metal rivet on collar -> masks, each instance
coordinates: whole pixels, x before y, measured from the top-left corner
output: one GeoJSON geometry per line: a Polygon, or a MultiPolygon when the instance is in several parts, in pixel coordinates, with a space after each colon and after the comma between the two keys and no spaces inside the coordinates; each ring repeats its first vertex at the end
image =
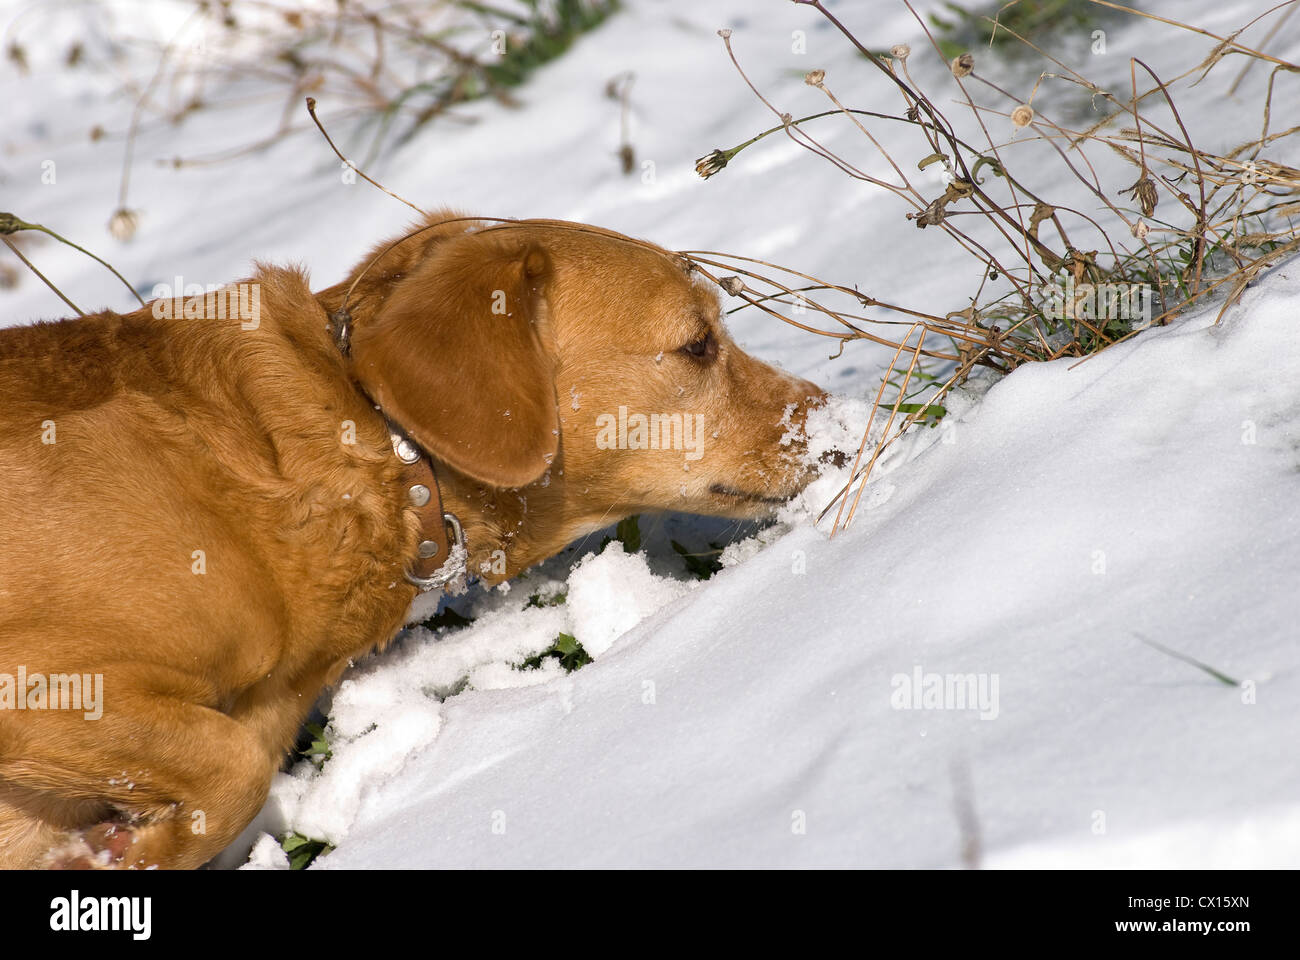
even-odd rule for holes
{"type": "Polygon", "coordinates": [[[439,546],[436,542],[429,540],[425,540],[420,542],[417,549],[418,555],[423,559],[431,558],[437,555],[439,551],[439,546]]]}
{"type": "Polygon", "coordinates": [[[430,488],[422,484],[415,484],[409,488],[408,494],[411,501],[416,506],[421,507],[428,503],[431,497],[431,493],[430,488]]]}
{"type": "MultiPolygon", "coordinates": [[[[439,570],[428,578],[416,577],[407,569],[405,576],[408,582],[416,586],[423,593],[443,586],[466,575],[467,552],[465,546],[464,533],[459,521],[453,513],[443,513],[443,520],[451,537],[449,557],[445,558],[439,570]]],[[[424,541],[416,548],[423,559],[427,550],[432,556],[440,550],[438,544],[430,541],[424,541]]]]}
{"type": "Polygon", "coordinates": [[[394,433],[391,438],[394,451],[397,457],[403,462],[408,464],[415,463],[420,457],[420,451],[411,440],[394,433]]]}

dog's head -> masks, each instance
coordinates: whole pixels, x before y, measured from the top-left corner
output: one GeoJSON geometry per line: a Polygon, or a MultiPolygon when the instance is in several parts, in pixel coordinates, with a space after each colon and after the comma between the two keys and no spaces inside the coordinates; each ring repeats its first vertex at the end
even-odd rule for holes
{"type": "MultiPolygon", "coordinates": [[[[442,463],[472,481],[494,489],[562,486],[570,536],[643,510],[670,510],[736,517],[755,516],[794,494],[811,478],[799,436],[807,409],[825,398],[820,388],[752,358],[734,343],[721,320],[718,292],[675,254],[598,228],[546,220],[494,225],[459,220],[377,249],[336,292],[361,276],[351,300],[357,320],[352,345],[355,376],[377,403],[442,463]]],[[[440,212],[429,219],[432,224],[457,216],[440,212]]]]}

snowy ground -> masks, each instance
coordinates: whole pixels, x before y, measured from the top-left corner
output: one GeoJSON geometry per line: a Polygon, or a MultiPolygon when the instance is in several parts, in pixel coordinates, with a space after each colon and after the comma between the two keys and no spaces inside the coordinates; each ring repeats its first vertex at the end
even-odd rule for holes
{"type": "MultiPolygon", "coordinates": [[[[735,528],[678,518],[643,520],[648,549],[632,555],[591,538],[504,591],[457,600],[470,627],[411,631],[387,653],[357,665],[328,703],[332,759],[281,775],[263,815],[225,860],[237,866],[260,833],[298,832],[336,845],[318,867],[521,865],[959,865],[978,836],[979,862],[992,866],[1300,866],[1299,678],[1293,595],[1300,569],[1300,351],[1292,331],[1300,298],[1300,262],[1290,261],[1263,277],[1216,327],[1214,305],[1070,369],[1068,362],[1023,368],[999,384],[975,379],[940,429],[919,434],[878,471],[853,528],[831,540],[809,522],[836,484],[824,478],[775,526],[727,550],[727,568],[707,582],[691,579],[667,540],[698,548],[735,528]],[[971,709],[899,709],[915,673],[974,677],[983,700],[971,709]],[[597,658],[577,672],[513,668],[566,632],[597,658]],[[1245,685],[1225,685],[1143,640],[1195,657],[1245,685]]],[[[696,157],[738,143],[774,122],[731,69],[714,31],[727,25],[749,75],[783,109],[807,114],[825,107],[801,75],[819,66],[840,95],[867,109],[895,109],[887,89],[813,13],[778,0],[726,0],[696,5],[630,0],[624,10],[524,86],[519,110],[481,102],[462,111],[477,124],[437,123],[370,173],[412,201],[501,216],[549,216],[593,222],[678,248],[718,249],[772,259],[940,314],[963,308],[974,285],[971,261],[903,220],[901,205],[774,136],[704,183],[693,172],[696,157]],[[634,70],[632,137],[641,167],[629,178],[617,168],[618,106],[603,96],[606,79],[634,70]],[[806,30],[807,53],[793,53],[791,31],[806,30]]],[[[108,238],[129,104],[113,85],[58,69],[56,52],[24,79],[8,72],[2,177],[13,213],[52,226],[107,257],[145,291],[178,275],[203,284],[240,277],[252,258],[307,262],[318,286],[333,282],[376,239],[402,228],[411,212],[362,183],[343,184],[337,162],[308,134],[234,162],[174,171],[154,159],[211,152],[264,119],[253,106],[146,129],[136,150],[130,204],[143,212],[132,244],[108,238]],[[85,132],[99,121],[111,134],[92,144],[85,132]],[[44,160],[57,162],[57,182],[41,182],[44,160]]],[[[825,343],[775,321],[739,314],[731,327],[745,347],[843,395],[822,433],[855,442],[885,357],[857,344],[832,361],[825,343]]],[[[1069,55],[1095,79],[1126,86],[1130,54],[1168,75],[1200,60],[1211,44],[1148,22],[1111,29],[1105,55],[1090,55],[1086,35],[1069,55]]],[[[1204,148],[1224,148],[1258,134],[1261,67],[1228,99],[1235,66],[1215,73],[1178,105],[1204,148]]],[[[42,243],[27,250],[79,305],[127,308],[130,297],[79,256],[42,243]]],[[[924,43],[906,8],[883,3],[835,5],[872,47],[924,43]]],[[[1225,34],[1264,10],[1260,4],[1198,1],[1146,5],[1225,34]]],[[[7,323],[61,314],[61,306],[31,276],[2,295],[7,323]]],[[[851,127],[831,119],[817,136],[870,162],[851,127]]],[[[980,68],[1027,92],[1039,67],[992,62],[980,68]]],[[[1048,86],[1035,102],[1043,111],[1081,109],[1048,86]]],[[[44,35],[71,39],[82,21],[50,17],[44,35]]],[[[1295,26],[1278,36],[1270,52],[1300,58],[1295,26]]],[[[1094,154],[1114,193],[1134,177],[1094,154]]],[[[262,837],[253,864],[284,865],[277,845],[262,837]]],[[[1294,103],[1294,80],[1281,75],[1276,103],[1294,103]]],[[[938,83],[944,68],[918,59],[912,69],[938,83]]],[[[164,35],[181,21],[156,17],[164,35]]]]}

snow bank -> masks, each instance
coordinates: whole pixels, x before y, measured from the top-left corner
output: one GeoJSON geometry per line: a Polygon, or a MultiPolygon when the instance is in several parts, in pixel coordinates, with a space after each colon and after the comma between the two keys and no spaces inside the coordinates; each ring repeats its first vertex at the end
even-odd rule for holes
{"type": "Polygon", "coordinates": [[[269,833],[279,836],[291,831],[338,846],[346,839],[363,801],[378,786],[398,774],[410,756],[434,740],[441,728],[443,699],[470,691],[502,690],[559,681],[556,689],[567,690],[559,660],[545,657],[539,666],[525,667],[525,660],[550,648],[561,634],[573,635],[593,659],[605,657],[617,639],[650,615],[688,593],[693,585],[652,573],[643,553],[628,554],[616,540],[597,553],[589,553],[571,567],[566,585],[536,573],[516,583],[533,590],[507,588],[478,593],[461,603],[473,625],[459,628],[413,626],[383,655],[370,658],[350,671],[329,701],[326,734],[332,754],[319,765],[306,758],[275,778],[267,807],[221,861],[233,866],[253,842],[252,864],[269,870],[281,862],[265,854],[269,833]]]}
{"type": "Polygon", "coordinates": [[[1214,307],[1118,346],[1072,370],[1067,362],[1025,367],[995,386],[939,441],[877,482],[895,487],[894,496],[863,508],[853,529],[833,540],[802,526],[636,627],[616,653],[560,681],[510,695],[466,693],[444,703],[444,729],[397,777],[369,793],[344,844],[319,867],[489,865],[957,865],[963,838],[956,807],[971,809],[990,865],[1300,865],[1300,769],[1294,764],[1300,684],[1293,607],[1300,519],[1295,493],[1300,461],[1300,346],[1294,333],[1300,260],[1269,273],[1217,327],[1214,307]],[[929,674],[995,680],[996,720],[968,708],[896,709],[895,690],[919,668],[929,674]],[[1194,657],[1245,683],[1233,688],[1141,642],[1144,637],[1194,657]]]}

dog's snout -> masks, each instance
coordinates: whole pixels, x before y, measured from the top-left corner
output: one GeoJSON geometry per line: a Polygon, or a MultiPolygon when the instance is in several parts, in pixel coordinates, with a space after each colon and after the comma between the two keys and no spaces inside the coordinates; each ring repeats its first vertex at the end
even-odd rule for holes
{"type": "Polygon", "coordinates": [[[801,380],[799,387],[809,409],[815,409],[823,406],[828,402],[830,395],[824,390],[813,382],[806,380],[801,380]]]}
{"type": "Polygon", "coordinates": [[[829,394],[811,381],[803,380],[796,380],[789,395],[793,398],[793,409],[791,413],[791,419],[802,428],[810,412],[824,406],[829,401],[829,394]]]}

